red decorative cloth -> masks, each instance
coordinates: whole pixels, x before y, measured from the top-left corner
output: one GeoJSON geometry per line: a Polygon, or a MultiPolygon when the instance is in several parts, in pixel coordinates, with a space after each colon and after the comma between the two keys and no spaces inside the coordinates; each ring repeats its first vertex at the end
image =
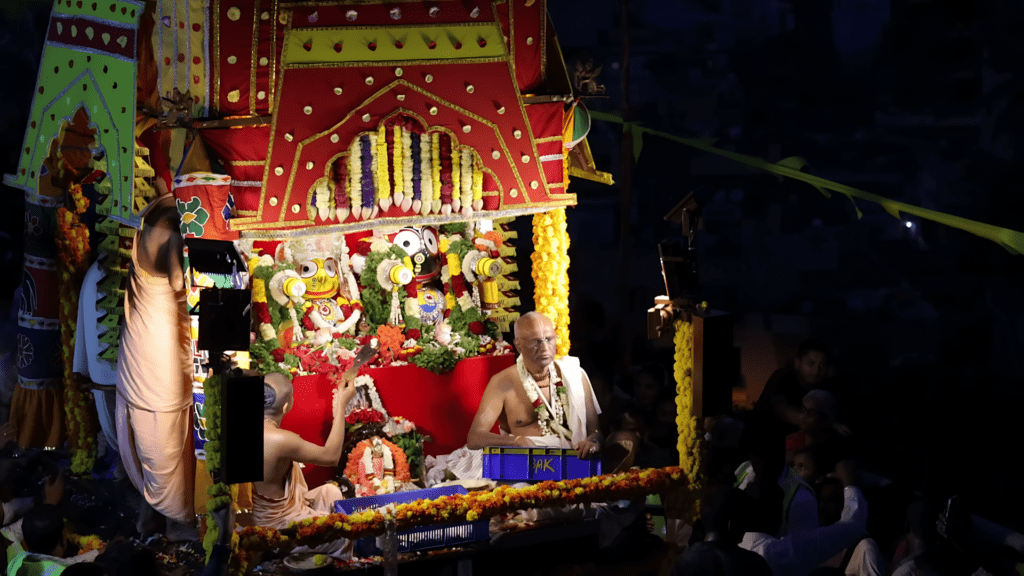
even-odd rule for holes
{"type": "MultiPolygon", "coordinates": [[[[403,416],[416,424],[418,431],[434,439],[424,446],[427,455],[447,454],[465,445],[469,429],[485,388],[491,377],[514,363],[514,356],[510,354],[498,356],[482,356],[461,360],[452,372],[439,376],[414,365],[371,369],[367,372],[374,378],[376,387],[384,407],[391,416],[403,416]]],[[[322,445],[329,434],[331,425],[332,385],[323,375],[298,376],[293,380],[295,406],[283,419],[282,427],[297,433],[305,440],[322,445]]],[[[307,465],[303,472],[309,486],[318,486],[333,476],[333,471],[328,468],[307,465]]]]}

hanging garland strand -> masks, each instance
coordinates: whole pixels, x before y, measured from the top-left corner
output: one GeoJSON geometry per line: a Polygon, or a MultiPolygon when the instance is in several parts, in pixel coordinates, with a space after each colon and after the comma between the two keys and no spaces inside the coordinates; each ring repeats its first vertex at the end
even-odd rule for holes
{"type": "MultiPolygon", "coordinates": [[[[207,468],[215,483],[207,488],[207,493],[210,497],[206,505],[212,517],[212,513],[231,504],[233,497],[232,488],[222,482],[217,482],[218,474],[222,466],[222,450],[220,433],[222,429],[222,393],[221,378],[217,375],[213,375],[204,380],[203,387],[205,398],[204,412],[207,428],[207,440],[205,447],[207,468]]],[[[203,541],[208,561],[217,538],[218,526],[214,523],[208,525],[203,541]]]]}
{"type": "MultiPolygon", "coordinates": [[[[702,448],[698,434],[696,418],[693,414],[693,371],[694,363],[693,340],[693,323],[677,320],[674,325],[675,330],[674,341],[675,346],[674,363],[674,373],[676,388],[678,442],[677,446],[680,457],[680,466],[685,472],[692,493],[699,492],[702,485],[702,448]]],[[[695,518],[699,507],[699,502],[695,500],[690,504],[695,518]]]]}
{"type": "Polygon", "coordinates": [[[553,321],[558,342],[556,351],[558,356],[568,355],[570,344],[569,336],[568,277],[569,258],[567,252],[570,242],[566,222],[566,213],[564,208],[558,208],[546,213],[535,214],[533,218],[533,240],[535,248],[532,257],[532,274],[535,284],[535,309],[553,321]]]}
{"type": "Polygon", "coordinates": [[[86,399],[86,394],[80,389],[73,372],[74,350],[77,325],[78,299],[83,278],[89,266],[90,259],[89,228],[80,221],[80,215],[89,207],[89,200],[83,196],[81,185],[75,184],[69,191],[71,210],[64,206],[58,209],[58,230],[56,241],[59,258],[60,323],[64,380],[64,405],[67,433],[72,455],[71,472],[77,475],[86,474],[93,468],[96,454],[96,422],[95,405],[86,399]]]}

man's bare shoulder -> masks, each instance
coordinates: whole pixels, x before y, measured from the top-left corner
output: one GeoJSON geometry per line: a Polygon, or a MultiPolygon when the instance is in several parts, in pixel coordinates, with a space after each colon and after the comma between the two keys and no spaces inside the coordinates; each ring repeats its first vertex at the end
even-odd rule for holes
{"type": "Polygon", "coordinates": [[[264,446],[265,450],[273,448],[282,448],[291,445],[297,441],[301,441],[301,437],[294,432],[276,427],[266,426],[264,429],[264,446]]]}
{"type": "Polygon", "coordinates": [[[513,389],[513,387],[520,384],[520,379],[518,373],[517,367],[513,365],[499,372],[492,377],[488,384],[488,388],[492,388],[500,392],[506,392],[513,389]]]}

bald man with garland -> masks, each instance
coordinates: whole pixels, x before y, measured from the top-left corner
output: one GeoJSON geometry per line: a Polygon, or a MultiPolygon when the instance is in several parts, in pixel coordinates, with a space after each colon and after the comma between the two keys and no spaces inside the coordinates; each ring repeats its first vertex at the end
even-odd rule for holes
{"type": "Polygon", "coordinates": [[[505,446],[574,448],[581,460],[599,455],[604,438],[597,429],[600,410],[587,375],[575,357],[555,358],[557,339],[552,321],[540,312],[529,312],[518,319],[514,326],[514,345],[520,354],[515,364],[492,377],[485,390],[467,438],[467,447],[476,450],[488,446],[505,446]],[[490,431],[496,422],[505,434],[495,434],[490,431]]]}

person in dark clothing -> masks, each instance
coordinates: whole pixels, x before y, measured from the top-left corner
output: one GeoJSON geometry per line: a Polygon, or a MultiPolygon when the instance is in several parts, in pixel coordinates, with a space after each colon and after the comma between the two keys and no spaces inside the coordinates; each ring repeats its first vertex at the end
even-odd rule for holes
{"type": "Polygon", "coordinates": [[[814,389],[830,389],[830,384],[826,379],[828,355],[827,345],[820,340],[809,339],[800,344],[796,357],[791,365],[776,370],[768,380],[753,410],[758,413],[771,412],[777,419],[799,428],[800,422],[801,402],[807,392],[814,389]]]}
{"type": "Polygon", "coordinates": [[[756,502],[741,489],[724,488],[709,490],[702,502],[702,516],[710,518],[709,529],[705,540],[694,544],[687,548],[676,561],[673,574],[691,576],[770,576],[772,572],[764,558],[753,552],[740,548],[738,544],[752,520],[746,517],[757,509],[756,502]]]}

